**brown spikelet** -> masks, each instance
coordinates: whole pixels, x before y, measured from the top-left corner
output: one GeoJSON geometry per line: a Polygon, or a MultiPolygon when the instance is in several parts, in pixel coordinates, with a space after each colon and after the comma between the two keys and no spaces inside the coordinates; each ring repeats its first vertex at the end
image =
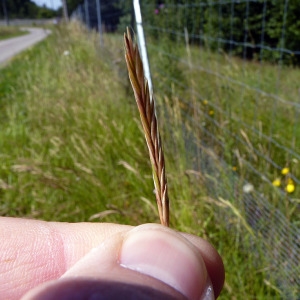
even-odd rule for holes
{"type": "Polygon", "coordinates": [[[162,225],[169,226],[169,203],[167,187],[167,182],[165,172],[165,167],[164,156],[156,117],[154,100],[150,94],[147,80],[145,78],[143,66],[139,51],[137,46],[133,41],[129,30],[127,27],[127,33],[124,34],[125,50],[125,55],[129,76],[134,93],[146,139],[147,145],[149,150],[149,154],[152,167],[156,198],[160,220],[162,225]]]}

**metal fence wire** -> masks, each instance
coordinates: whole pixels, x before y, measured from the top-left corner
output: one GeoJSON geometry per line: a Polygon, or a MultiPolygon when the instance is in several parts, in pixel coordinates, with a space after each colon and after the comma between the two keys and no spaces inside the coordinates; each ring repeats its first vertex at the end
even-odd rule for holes
{"type": "MultiPolygon", "coordinates": [[[[299,223],[300,199],[300,78],[299,74],[300,54],[300,25],[296,13],[300,8],[300,4],[291,1],[247,0],[166,1],[142,1],[143,26],[146,38],[154,89],[167,98],[168,105],[178,105],[180,109],[187,165],[205,178],[206,195],[222,203],[226,203],[243,214],[246,222],[246,229],[254,236],[251,251],[261,251],[268,262],[268,276],[286,299],[299,299],[300,273],[300,236],[299,223]]],[[[131,25],[132,8],[131,1],[102,1],[100,14],[103,25],[101,30],[124,32],[126,25],[131,25]],[[108,14],[107,3],[116,5],[118,12],[108,14]]],[[[90,27],[98,28],[96,0],[87,0],[72,14],[90,27]]],[[[234,210],[219,209],[219,216],[230,231],[229,219],[234,210]]],[[[166,120],[172,117],[165,101],[158,103],[158,111],[166,120]]],[[[173,128],[168,128],[171,137],[173,128]]]]}

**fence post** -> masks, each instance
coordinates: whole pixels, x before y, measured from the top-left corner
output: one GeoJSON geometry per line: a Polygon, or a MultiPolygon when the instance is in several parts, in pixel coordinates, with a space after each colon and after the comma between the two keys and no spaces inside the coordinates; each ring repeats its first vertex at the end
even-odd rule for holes
{"type": "Polygon", "coordinates": [[[81,22],[83,23],[84,18],[83,20],[83,14],[82,7],[80,4],[78,7],[78,15],[81,22]]]}
{"type": "Polygon", "coordinates": [[[66,0],[62,0],[63,12],[65,22],[68,22],[69,21],[68,12],[66,0]]]}
{"type": "Polygon", "coordinates": [[[101,0],[96,0],[97,14],[98,29],[100,38],[100,46],[103,46],[103,43],[102,28],[101,11],[101,0]]]}
{"type": "Polygon", "coordinates": [[[142,18],[139,0],[133,0],[133,4],[134,8],[137,30],[138,41],[141,54],[141,56],[144,68],[145,76],[148,82],[150,94],[151,96],[153,92],[153,87],[151,77],[150,69],[147,52],[146,45],[142,23],[142,18]]]}
{"type": "Polygon", "coordinates": [[[9,18],[6,5],[6,0],[2,0],[3,8],[4,17],[6,26],[9,26],[9,18]]]}
{"type": "Polygon", "coordinates": [[[90,24],[89,13],[89,9],[88,0],[86,0],[84,1],[85,17],[85,22],[88,29],[90,29],[90,24]]]}

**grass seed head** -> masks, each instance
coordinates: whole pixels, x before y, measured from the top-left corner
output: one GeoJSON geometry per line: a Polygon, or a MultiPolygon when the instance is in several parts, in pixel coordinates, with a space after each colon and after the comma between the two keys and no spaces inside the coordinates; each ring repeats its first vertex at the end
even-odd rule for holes
{"type": "Polygon", "coordinates": [[[167,181],[165,173],[165,168],[164,155],[161,143],[161,139],[159,133],[154,101],[150,93],[148,83],[145,78],[143,65],[137,45],[132,38],[129,28],[127,28],[127,33],[124,34],[125,53],[125,57],[130,80],[134,93],[135,98],[138,108],[149,152],[150,159],[152,167],[156,198],[160,220],[163,225],[169,226],[169,203],[167,185],[167,181]]]}

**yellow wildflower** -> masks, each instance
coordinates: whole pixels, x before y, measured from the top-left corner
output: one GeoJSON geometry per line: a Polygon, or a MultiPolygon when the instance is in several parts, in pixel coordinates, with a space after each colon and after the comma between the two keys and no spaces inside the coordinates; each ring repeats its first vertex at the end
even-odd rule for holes
{"type": "Polygon", "coordinates": [[[276,179],[272,182],[273,186],[278,187],[281,185],[281,180],[278,178],[276,179]]]}
{"type": "Polygon", "coordinates": [[[281,172],[283,175],[287,175],[289,172],[289,168],[285,167],[286,168],[283,168],[281,172]]]}
{"type": "Polygon", "coordinates": [[[208,104],[208,100],[204,99],[206,100],[203,100],[203,104],[206,105],[208,104]]]}
{"type": "Polygon", "coordinates": [[[293,193],[295,189],[295,186],[294,181],[290,178],[287,179],[287,184],[285,188],[286,192],[291,193],[293,193]]]}
{"type": "Polygon", "coordinates": [[[210,116],[214,115],[214,111],[212,110],[210,110],[209,113],[209,115],[212,115],[210,116]]]}
{"type": "Polygon", "coordinates": [[[292,193],[293,193],[295,189],[295,186],[293,182],[292,181],[288,183],[285,189],[287,191],[285,192],[292,193]]]}
{"type": "Polygon", "coordinates": [[[237,171],[237,167],[235,166],[233,166],[232,169],[233,171],[237,171]]]}

